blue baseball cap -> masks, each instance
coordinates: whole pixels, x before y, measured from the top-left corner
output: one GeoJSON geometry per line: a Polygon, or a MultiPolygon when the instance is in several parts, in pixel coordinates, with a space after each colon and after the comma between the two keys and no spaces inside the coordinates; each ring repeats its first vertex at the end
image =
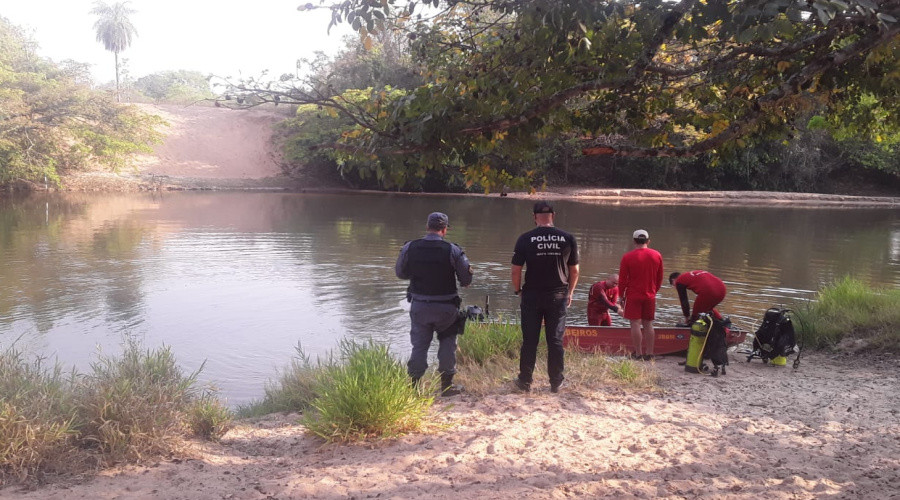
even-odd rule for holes
{"type": "Polygon", "coordinates": [[[449,219],[447,215],[438,211],[433,213],[429,214],[427,221],[427,228],[435,230],[440,230],[450,227],[449,223],[449,219]]]}

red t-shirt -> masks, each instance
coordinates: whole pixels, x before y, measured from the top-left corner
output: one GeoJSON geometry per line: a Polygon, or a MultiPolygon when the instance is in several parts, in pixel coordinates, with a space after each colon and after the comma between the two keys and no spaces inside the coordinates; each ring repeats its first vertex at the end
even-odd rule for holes
{"type": "Polygon", "coordinates": [[[637,248],[626,253],[621,259],[619,275],[619,286],[620,292],[624,298],[643,296],[648,297],[654,297],[661,287],[663,280],[663,264],[661,254],[650,248],[637,248]]]}
{"type": "Polygon", "coordinates": [[[722,280],[707,271],[699,270],[694,270],[686,273],[683,273],[674,281],[673,285],[684,285],[687,289],[692,291],[698,295],[710,295],[717,296],[726,294],[726,288],[722,280]]]}
{"type": "Polygon", "coordinates": [[[613,307],[617,307],[617,303],[619,295],[619,290],[618,286],[607,287],[606,280],[593,284],[589,292],[588,310],[589,314],[593,313],[600,314],[606,312],[613,307]]]}

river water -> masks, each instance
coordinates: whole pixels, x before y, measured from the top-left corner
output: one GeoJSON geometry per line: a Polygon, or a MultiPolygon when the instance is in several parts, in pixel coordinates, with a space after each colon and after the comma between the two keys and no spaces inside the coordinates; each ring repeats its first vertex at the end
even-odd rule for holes
{"type": "MultiPolygon", "coordinates": [[[[298,343],[311,355],[325,354],[345,337],[389,342],[400,357],[407,354],[409,320],[404,299],[406,283],[394,277],[393,264],[404,241],[422,236],[428,212],[446,211],[452,224],[447,239],[463,246],[477,273],[472,286],[462,292],[464,303],[482,305],[489,295],[492,314],[515,318],[518,306],[509,284],[509,264],[516,236],[532,228],[531,201],[496,197],[417,196],[401,194],[320,194],[249,192],[190,192],[155,194],[74,194],[0,200],[0,349],[16,342],[19,347],[86,370],[98,351],[115,354],[129,335],[149,346],[170,345],[186,371],[206,363],[200,379],[216,384],[232,406],[262,397],[264,384],[289,362],[298,343]]],[[[586,324],[586,298],[590,284],[617,270],[621,255],[631,248],[631,233],[639,227],[650,231],[652,247],[662,252],[667,272],[707,269],[724,279],[730,292],[720,309],[745,329],[755,330],[766,308],[776,305],[794,306],[814,296],[815,289],[847,274],[877,286],[900,286],[900,209],[638,205],[558,201],[556,225],[574,234],[581,250],[581,278],[570,314],[570,323],[586,324]]],[[[659,297],[658,322],[673,323],[681,317],[675,290],[665,285],[659,297]]]]}

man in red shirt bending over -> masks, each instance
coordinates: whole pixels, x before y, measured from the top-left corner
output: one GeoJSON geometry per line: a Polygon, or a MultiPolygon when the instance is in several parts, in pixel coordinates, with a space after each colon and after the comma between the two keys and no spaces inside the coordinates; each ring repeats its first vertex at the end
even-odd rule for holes
{"type": "Polygon", "coordinates": [[[685,319],[685,323],[689,325],[698,318],[701,313],[712,313],[715,318],[722,320],[722,315],[714,308],[723,301],[726,295],[726,287],[722,280],[707,271],[695,270],[684,274],[675,272],[669,276],[669,283],[676,287],[685,319]],[[688,301],[687,290],[693,291],[696,295],[692,314],[688,301]]]}
{"type": "Polygon", "coordinates": [[[589,292],[587,312],[589,325],[594,326],[611,326],[611,317],[609,311],[619,312],[618,300],[619,298],[619,278],[618,274],[612,274],[605,280],[593,284],[589,292]]]}
{"type": "Polygon", "coordinates": [[[663,264],[661,254],[648,247],[649,235],[646,230],[640,229],[633,232],[634,249],[626,253],[621,259],[619,277],[619,288],[625,302],[624,317],[630,321],[631,336],[634,346],[634,356],[647,360],[652,359],[655,340],[653,321],[655,319],[656,295],[661,287],[663,279],[663,264]]]}

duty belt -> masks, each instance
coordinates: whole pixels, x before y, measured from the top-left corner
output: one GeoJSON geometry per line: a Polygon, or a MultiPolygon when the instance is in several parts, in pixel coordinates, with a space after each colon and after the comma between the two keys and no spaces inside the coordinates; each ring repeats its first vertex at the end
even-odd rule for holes
{"type": "Polygon", "coordinates": [[[443,304],[453,304],[458,306],[461,302],[460,297],[456,297],[452,299],[442,299],[438,300],[413,298],[412,300],[426,303],[443,304]]]}

